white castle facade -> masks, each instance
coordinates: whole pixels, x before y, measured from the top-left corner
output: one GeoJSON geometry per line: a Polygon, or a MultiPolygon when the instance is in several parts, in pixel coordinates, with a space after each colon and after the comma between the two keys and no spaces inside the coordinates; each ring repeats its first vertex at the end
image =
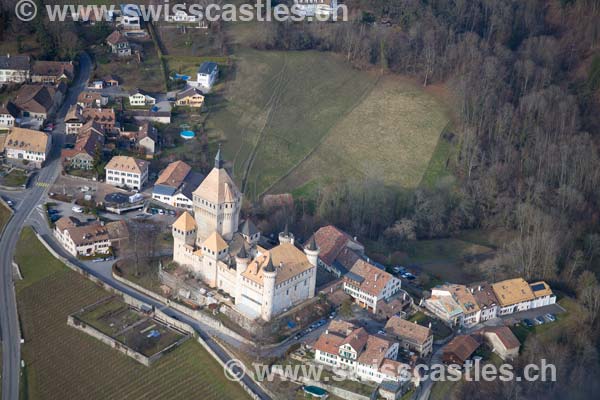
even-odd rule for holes
{"type": "Polygon", "coordinates": [[[279,245],[267,250],[258,245],[260,233],[249,219],[240,224],[240,214],[242,202],[242,195],[225,169],[219,150],[215,159],[215,166],[193,193],[193,216],[186,211],[174,222],[172,230],[174,241],[174,261],[187,268],[199,279],[214,288],[221,289],[235,298],[235,308],[250,319],[259,318],[268,321],[274,316],[302,302],[315,296],[317,262],[319,251],[313,239],[302,251],[294,245],[294,235],[286,231],[279,235],[279,245]]]}

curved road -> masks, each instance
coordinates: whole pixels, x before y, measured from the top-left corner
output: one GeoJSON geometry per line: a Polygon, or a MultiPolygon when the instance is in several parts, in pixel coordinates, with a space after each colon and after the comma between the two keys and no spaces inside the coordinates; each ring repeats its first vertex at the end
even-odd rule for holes
{"type": "Polygon", "coordinates": [[[53,183],[60,172],[60,153],[64,139],[64,118],[70,106],[75,103],[79,94],[85,87],[89,78],[91,69],[91,61],[87,53],[81,53],[79,60],[79,69],[77,77],[69,89],[64,102],[56,116],[56,121],[59,121],[52,135],[52,148],[49,160],[44,168],[40,170],[30,182],[30,186],[23,194],[0,240],[0,323],[3,355],[2,400],[17,400],[19,396],[20,352],[19,322],[17,312],[16,300],[12,276],[13,272],[12,263],[15,247],[21,230],[28,216],[45,195],[46,187],[38,185],[38,183],[53,183]]]}
{"type": "MultiPolygon", "coordinates": [[[[191,325],[225,364],[231,359],[228,353],[213,339],[213,335],[220,336],[218,331],[171,308],[117,281],[112,277],[110,265],[96,265],[92,268],[67,254],[54,240],[43,215],[37,206],[44,200],[47,188],[37,183],[54,183],[60,172],[60,151],[64,142],[64,117],[70,106],[75,103],[78,95],[84,89],[90,75],[91,61],[88,55],[84,53],[80,57],[80,66],[77,78],[69,90],[68,95],[56,118],[56,127],[53,133],[53,146],[50,160],[31,182],[28,189],[21,193],[10,193],[7,197],[19,199],[15,210],[0,241],[0,322],[3,351],[2,400],[19,400],[20,348],[19,325],[14,287],[12,277],[13,271],[12,262],[20,231],[26,222],[32,225],[57,252],[108,284],[137,299],[162,310],[167,314],[191,325]]],[[[270,399],[269,395],[248,376],[244,376],[242,381],[263,399],[270,399]]],[[[230,343],[239,347],[239,343],[230,343]]]]}

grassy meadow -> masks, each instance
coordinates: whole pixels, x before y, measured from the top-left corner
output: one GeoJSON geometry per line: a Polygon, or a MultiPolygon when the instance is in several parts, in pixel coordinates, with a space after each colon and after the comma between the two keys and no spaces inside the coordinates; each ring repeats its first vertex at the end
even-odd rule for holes
{"type": "Polygon", "coordinates": [[[26,371],[22,378],[21,399],[32,399],[187,399],[200,397],[204,399],[248,398],[240,386],[225,379],[220,365],[194,340],[190,340],[159,360],[151,367],[146,367],[91,337],[66,325],[68,315],[107,296],[108,293],[76,273],[69,270],[49,254],[30,229],[25,229],[18,245],[16,259],[21,268],[24,278],[16,287],[19,312],[25,343],[21,349],[26,366],[26,371]]]}

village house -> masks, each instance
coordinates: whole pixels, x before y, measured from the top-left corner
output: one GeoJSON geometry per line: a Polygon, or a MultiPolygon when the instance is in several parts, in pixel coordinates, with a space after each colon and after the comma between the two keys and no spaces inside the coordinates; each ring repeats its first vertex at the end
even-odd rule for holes
{"type": "Polygon", "coordinates": [[[200,184],[204,177],[202,174],[192,171],[190,166],[182,161],[176,161],[168,165],[160,174],[154,186],[152,194],[153,199],[174,207],[191,210],[193,207],[193,192],[200,184]]]}
{"type": "Polygon", "coordinates": [[[474,336],[480,336],[492,349],[494,353],[498,354],[499,357],[506,361],[515,359],[519,353],[520,343],[518,339],[507,326],[498,326],[496,327],[486,327],[473,333],[474,336]]]}
{"type": "Polygon", "coordinates": [[[466,362],[480,346],[480,343],[470,335],[460,335],[453,338],[443,349],[442,359],[445,364],[455,364],[463,366],[466,362]]]}
{"type": "Polygon", "coordinates": [[[74,75],[74,66],[72,62],[52,61],[34,61],[31,73],[31,81],[35,83],[42,83],[57,84],[59,81],[64,80],[69,81],[73,79],[74,75]]]}
{"type": "Polygon", "coordinates": [[[103,96],[101,93],[88,91],[82,91],[79,95],[77,99],[77,104],[84,108],[99,108],[108,104],[108,100],[109,100],[107,96],[103,96]]]}
{"type": "Polygon", "coordinates": [[[0,104],[0,130],[6,130],[12,128],[16,126],[16,119],[18,118],[19,112],[18,108],[11,102],[8,102],[6,105],[0,104]]]}
{"type": "Polygon", "coordinates": [[[436,302],[436,299],[445,298],[451,298],[460,308],[460,312],[451,319],[445,319],[445,322],[466,327],[470,327],[480,322],[480,309],[472,293],[465,285],[451,284],[446,284],[434,287],[431,291],[431,298],[426,301],[426,307],[444,320],[448,314],[446,309],[438,315],[439,309],[452,302],[436,302]]]}
{"type": "Polygon", "coordinates": [[[13,83],[22,83],[30,79],[30,57],[22,55],[12,56],[8,54],[5,56],[0,56],[0,84],[13,83]]]}
{"type": "Polygon", "coordinates": [[[364,254],[364,246],[345,232],[332,225],[327,225],[316,231],[313,236],[317,246],[320,250],[318,266],[334,274],[339,277],[347,273],[348,269],[337,259],[338,255],[342,254],[342,250],[347,249],[355,252],[360,255],[364,254]]]}
{"type": "Polygon", "coordinates": [[[315,353],[314,358],[316,362],[335,368],[355,373],[361,379],[380,383],[384,381],[410,382],[412,378],[409,366],[396,360],[399,348],[398,343],[380,336],[370,335],[364,328],[360,328],[349,322],[340,320],[332,320],[327,329],[318,339],[314,345],[315,353]]]}
{"type": "Polygon", "coordinates": [[[385,325],[385,330],[386,334],[398,340],[401,346],[409,350],[417,352],[422,357],[426,357],[432,352],[433,340],[433,334],[430,328],[422,326],[416,323],[405,320],[398,316],[392,316],[385,325]]]}
{"type": "Polygon", "coordinates": [[[135,139],[136,144],[139,150],[143,150],[147,156],[152,156],[156,153],[157,149],[158,135],[157,130],[149,121],[145,121],[140,124],[138,131],[136,132],[135,139]]]}
{"type": "Polygon", "coordinates": [[[483,322],[497,317],[498,301],[492,288],[488,282],[472,283],[469,288],[475,299],[480,309],[480,321],[483,322]]]}
{"type": "Polygon", "coordinates": [[[129,99],[129,104],[132,106],[148,106],[156,104],[156,98],[152,96],[148,93],[138,88],[130,92],[129,99]]]}
{"type": "Polygon", "coordinates": [[[54,236],[68,253],[75,257],[82,256],[104,255],[109,254],[114,241],[121,242],[124,238],[120,236],[127,235],[123,230],[123,221],[111,222],[107,224],[99,221],[83,224],[77,219],[73,217],[62,217],[55,223],[54,236]],[[111,233],[116,235],[111,239],[111,233]]]}
{"type": "Polygon", "coordinates": [[[199,22],[201,18],[197,15],[192,14],[188,14],[185,10],[176,10],[176,11],[172,13],[167,16],[167,22],[186,23],[192,23],[199,22]]]}
{"type": "MultiPolygon", "coordinates": [[[[203,62],[200,66],[197,73],[197,80],[195,84],[203,93],[210,92],[218,77],[219,70],[218,68],[218,64],[214,62],[203,62]]],[[[192,82],[189,83],[192,85],[192,82]]]]}
{"type": "Polygon", "coordinates": [[[349,271],[343,276],[343,288],[344,292],[352,297],[355,303],[373,313],[378,313],[378,307],[400,291],[401,287],[401,281],[397,278],[369,262],[351,250],[345,249],[342,262],[349,271]]]}
{"type": "Polygon", "coordinates": [[[114,186],[123,187],[140,190],[148,180],[148,169],[149,163],[145,161],[126,156],[114,156],[105,167],[106,175],[106,183],[114,186]]]}
{"type": "Polygon", "coordinates": [[[96,160],[101,154],[105,139],[100,126],[95,121],[88,121],[81,129],[77,137],[75,145],[73,149],[62,149],[61,154],[64,165],[74,169],[91,170],[94,166],[96,160]]]}
{"type": "Polygon", "coordinates": [[[43,125],[44,121],[52,115],[60,104],[66,92],[66,88],[61,83],[56,87],[39,84],[24,84],[18,91],[14,100],[14,103],[20,111],[21,126],[27,126],[33,128],[38,129],[43,125]]]}
{"type": "Polygon", "coordinates": [[[85,122],[92,120],[93,121],[99,124],[105,134],[114,132],[116,128],[116,118],[114,109],[110,108],[84,108],[82,112],[83,117],[85,122]]]}
{"type": "Polygon", "coordinates": [[[5,154],[8,159],[21,161],[25,161],[38,168],[42,167],[49,153],[51,144],[51,137],[44,132],[33,130],[14,127],[7,136],[5,142],[5,154]]]}
{"type": "Polygon", "coordinates": [[[120,4],[120,12],[119,25],[123,27],[123,29],[128,30],[141,30],[141,18],[142,14],[140,9],[138,5],[134,4],[120,4]]]}
{"type": "Polygon", "coordinates": [[[111,52],[116,55],[120,57],[126,57],[131,56],[132,53],[130,44],[128,40],[125,35],[123,35],[120,31],[116,30],[107,37],[106,42],[109,46],[111,48],[111,52]]]}
{"type": "Polygon", "coordinates": [[[175,105],[180,106],[185,106],[195,108],[201,108],[204,103],[205,97],[199,89],[195,88],[188,88],[176,94],[176,100],[175,105]]]}
{"type": "Polygon", "coordinates": [[[117,76],[113,75],[108,75],[102,78],[102,79],[106,87],[118,87],[119,85],[119,79],[117,76]]]}
{"type": "Polygon", "coordinates": [[[83,107],[78,104],[73,104],[69,109],[65,117],[65,133],[68,135],[78,134],[85,121],[83,114],[83,107]]]}

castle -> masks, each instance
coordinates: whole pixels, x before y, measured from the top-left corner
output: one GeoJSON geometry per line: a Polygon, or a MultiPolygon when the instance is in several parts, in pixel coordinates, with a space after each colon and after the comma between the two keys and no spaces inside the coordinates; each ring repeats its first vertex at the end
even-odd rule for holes
{"type": "Polygon", "coordinates": [[[265,321],[315,295],[317,262],[319,250],[313,238],[301,251],[294,244],[294,235],[286,230],[279,234],[279,245],[268,250],[258,245],[260,233],[254,224],[248,219],[240,225],[240,213],[242,202],[242,195],[224,167],[220,148],[215,158],[215,166],[193,193],[193,216],[186,211],[177,219],[172,228],[174,243],[174,261],[190,270],[196,277],[212,287],[223,290],[234,297],[236,310],[250,319],[261,318],[265,321]]]}

